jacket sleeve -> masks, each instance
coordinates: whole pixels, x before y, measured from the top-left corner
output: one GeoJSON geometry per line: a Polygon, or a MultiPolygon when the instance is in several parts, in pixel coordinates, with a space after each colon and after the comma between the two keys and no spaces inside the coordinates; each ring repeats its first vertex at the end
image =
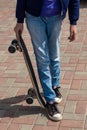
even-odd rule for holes
{"type": "Polygon", "coordinates": [[[23,23],[24,21],[25,14],[25,10],[26,0],[17,0],[16,7],[16,14],[17,22],[19,23],[23,23]]]}
{"type": "Polygon", "coordinates": [[[80,4],[80,0],[70,0],[68,10],[69,16],[70,24],[75,25],[77,24],[77,20],[79,19],[79,14],[80,4]]]}

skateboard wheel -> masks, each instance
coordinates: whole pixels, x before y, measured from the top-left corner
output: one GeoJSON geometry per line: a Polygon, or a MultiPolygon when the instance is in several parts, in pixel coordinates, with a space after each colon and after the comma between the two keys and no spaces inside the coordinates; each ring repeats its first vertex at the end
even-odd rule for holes
{"type": "Polygon", "coordinates": [[[15,38],[11,43],[11,45],[15,47],[15,50],[19,50],[17,51],[22,52],[22,50],[17,40],[15,38]]]}
{"type": "Polygon", "coordinates": [[[33,102],[33,98],[31,97],[27,97],[26,101],[28,104],[32,104],[33,102]]]}
{"type": "Polygon", "coordinates": [[[15,53],[17,46],[18,43],[16,39],[14,39],[11,43],[11,44],[8,49],[9,52],[11,53],[15,53]]]}
{"type": "Polygon", "coordinates": [[[34,93],[34,89],[32,88],[31,87],[28,91],[28,96],[26,100],[26,101],[28,104],[32,104],[33,103],[34,93]]]}
{"type": "Polygon", "coordinates": [[[34,97],[35,95],[34,89],[32,88],[31,87],[28,91],[28,95],[31,97],[34,97]]]}
{"type": "Polygon", "coordinates": [[[9,52],[11,53],[15,53],[16,50],[14,46],[10,45],[8,49],[9,52]]]}
{"type": "Polygon", "coordinates": [[[18,42],[15,38],[13,41],[12,39],[11,45],[18,44],[18,42]]]}

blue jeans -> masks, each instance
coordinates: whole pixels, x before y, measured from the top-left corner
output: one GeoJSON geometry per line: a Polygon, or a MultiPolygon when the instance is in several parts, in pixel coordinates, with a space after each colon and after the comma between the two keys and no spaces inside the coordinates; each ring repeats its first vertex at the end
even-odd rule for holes
{"type": "Polygon", "coordinates": [[[53,87],[58,86],[59,86],[60,72],[60,40],[61,28],[62,20],[61,16],[43,17],[36,17],[31,15],[27,13],[26,14],[26,20],[27,28],[30,34],[36,59],[36,60],[38,71],[39,76],[40,80],[43,90],[44,96],[47,102],[54,101],[54,99],[56,96],[54,90],[53,92],[53,87]]]}

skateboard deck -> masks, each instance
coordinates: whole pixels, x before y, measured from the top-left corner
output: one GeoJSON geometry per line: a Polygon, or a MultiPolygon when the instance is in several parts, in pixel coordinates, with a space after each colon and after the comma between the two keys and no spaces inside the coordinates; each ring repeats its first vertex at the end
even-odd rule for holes
{"type": "Polygon", "coordinates": [[[19,43],[17,40],[13,40],[9,48],[8,49],[10,53],[13,53],[17,50],[23,53],[23,55],[27,68],[27,69],[29,73],[29,74],[33,87],[28,90],[28,94],[29,98],[28,96],[26,100],[27,102],[27,103],[31,104],[33,101],[33,96],[35,92],[35,94],[37,99],[40,104],[44,109],[46,105],[45,101],[42,96],[39,90],[39,88],[36,78],[33,67],[31,61],[29,54],[24,41],[21,35],[19,35],[19,43]]]}

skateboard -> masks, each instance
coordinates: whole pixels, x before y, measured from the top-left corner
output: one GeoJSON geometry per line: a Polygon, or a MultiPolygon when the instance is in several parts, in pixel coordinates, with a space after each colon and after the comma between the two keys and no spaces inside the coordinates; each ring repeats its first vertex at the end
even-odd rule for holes
{"type": "Polygon", "coordinates": [[[11,44],[8,49],[9,52],[11,53],[15,53],[16,51],[17,50],[23,53],[23,55],[27,68],[27,69],[29,73],[30,78],[33,86],[32,88],[29,88],[28,93],[28,97],[27,95],[26,101],[28,104],[32,104],[35,96],[36,96],[37,99],[41,106],[44,108],[46,107],[46,105],[45,101],[40,92],[37,80],[36,79],[36,78],[32,64],[29,54],[24,41],[21,35],[19,33],[19,40],[18,42],[15,38],[11,43],[11,44]]]}

